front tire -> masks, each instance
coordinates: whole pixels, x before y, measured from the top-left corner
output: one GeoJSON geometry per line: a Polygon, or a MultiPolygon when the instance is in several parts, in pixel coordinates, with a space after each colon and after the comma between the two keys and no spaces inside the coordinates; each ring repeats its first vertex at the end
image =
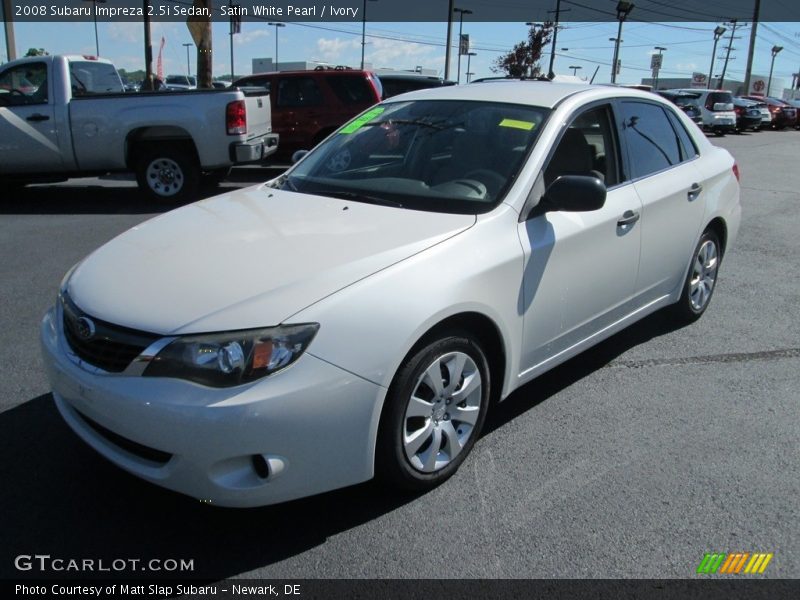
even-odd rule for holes
{"type": "Polygon", "coordinates": [[[398,488],[416,491],[427,491],[442,483],[457,470],[471,450],[480,434],[488,410],[491,384],[488,362],[478,341],[465,332],[452,332],[437,338],[412,355],[399,370],[388,392],[379,430],[376,452],[376,475],[387,483],[398,488]]]}
{"type": "Polygon", "coordinates": [[[178,203],[192,199],[197,191],[200,179],[200,170],[195,157],[185,148],[179,145],[171,145],[167,144],[162,147],[152,146],[145,149],[140,155],[137,162],[136,172],[137,182],[140,189],[147,194],[150,199],[161,202],[178,203]]]}
{"type": "Polygon", "coordinates": [[[703,314],[709,305],[715,288],[719,266],[722,256],[722,250],[718,235],[712,230],[708,229],[702,235],[695,249],[679,301],[671,307],[672,315],[681,322],[688,324],[698,320],[703,314]]]}

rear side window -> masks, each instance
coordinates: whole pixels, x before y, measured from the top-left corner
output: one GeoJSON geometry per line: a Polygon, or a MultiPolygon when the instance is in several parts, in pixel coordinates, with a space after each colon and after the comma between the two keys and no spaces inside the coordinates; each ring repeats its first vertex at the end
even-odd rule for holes
{"type": "Polygon", "coordinates": [[[119,75],[113,65],[106,63],[87,61],[76,61],[69,63],[72,91],[73,96],[81,96],[114,93],[120,93],[124,91],[119,75]]]}
{"type": "Polygon", "coordinates": [[[681,157],[682,161],[690,160],[698,155],[699,153],[695,144],[690,135],[678,117],[669,111],[667,113],[671,123],[678,137],[680,143],[681,157]]]}
{"type": "Polygon", "coordinates": [[[366,78],[362,75],[335,75],[327,78],[327,82],[337,97],[342,103],[347,105],[356,104],[372,104],[376,102],[375,98],[370,85],[366,78]]]}
{"type": "Polygon", "coordinates": [[[649,103],[633,101],[623,101],[621,105],[622,111],[622,134],[627,144],[633,178],[641,178],[681,163],[681,150],[678,137],[662,107],[649,103]]]}
{"type": "Polygon", "coordinates": [[[317,106],[322,104],[323,100],[321,92],[315,80],[311,77],[304,77],[292,77],[281,79],[278,83],[277,88],[277,106],[284,107],[294,107],[317,106]]]}

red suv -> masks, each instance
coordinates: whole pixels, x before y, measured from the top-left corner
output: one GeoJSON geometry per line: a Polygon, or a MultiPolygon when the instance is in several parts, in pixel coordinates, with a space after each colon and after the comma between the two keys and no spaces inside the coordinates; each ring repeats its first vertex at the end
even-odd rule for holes
{"type": "Polygon", "coordinates": [[[362,111],[381,100],[382,88],[380,81],[372,72],[345,68],[319,68],[314,70],[261,73],[243,77],[234,82],[232,86],[252,86],[265,87],[270,93],[273,132],[280,134],[280,142],[276,156],[287,159],[296,151],[302,149],[309,150],[337,128],[362,111]]]}

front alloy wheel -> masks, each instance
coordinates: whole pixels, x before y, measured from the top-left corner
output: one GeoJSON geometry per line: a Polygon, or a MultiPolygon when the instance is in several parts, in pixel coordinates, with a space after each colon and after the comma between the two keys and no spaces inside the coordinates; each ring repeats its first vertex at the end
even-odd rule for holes
{"type": "Polygon", "coordinates": [[[378,475],[398,487],[415,490],[426,490],[434,487],[454,473],[466,457],[477,439],[486,416],[490,387],[488,363],[483,351],[477,341],[467,334],[454,333],[440,338],[417,351],[401,368],[388,392],[380,427],[376,459],[376,470],[378,475]]]}

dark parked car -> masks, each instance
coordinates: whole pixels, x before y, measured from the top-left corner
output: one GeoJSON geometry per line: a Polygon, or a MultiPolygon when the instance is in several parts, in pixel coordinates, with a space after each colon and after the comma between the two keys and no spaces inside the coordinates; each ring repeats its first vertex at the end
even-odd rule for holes
{"type": "Polygon", "coordinates": [[[702,127],[703,116],[699,106],[699,94],[695,94],[688,92],[657,91],[657,93],[682,109],[693,122],[702,127]]]}
{"type": "Polygon", "coordinates": [[[429,88],[455,85],[457,82],[442,79],[438,77],[421,75],[417,73],[407,72],[388,72],[377,74],[383,89],[383,99],[404,93],[429,88]]]}
{"type": "Polygon", "coordinates": [[[735,97],[733,100],[734,110],[736,114],[736,133],[740,133],[748,129],[755,131],[760,131],[762,124],[762,118],[761,111],[757,107],[757,103],[749,99],[735,97]]]}
{"type": "Polygon", "coordinates": [[[793,106],[782,100],[771,97],[749,96],[743,96],[743,98],[754,100],[766,103],[772,115],[772,126],[776,129],[783,129],[787,127],[795,127],[797,124],[797,109],[793,106]]]}
{"type": "Polygon", "coordinates": [[[356,115],[381,100],[382,93],[381,82],[373,72],[344,68],[273,72],[250,75],[239,79],[232,83],[234,87],[258,86],[266,88],[270,93],[273,132],[280,134],[280,143],[276,156],[285,159],[291,157],[294,152],[301,149],[310,150],[336,129],[356,115]]]}

